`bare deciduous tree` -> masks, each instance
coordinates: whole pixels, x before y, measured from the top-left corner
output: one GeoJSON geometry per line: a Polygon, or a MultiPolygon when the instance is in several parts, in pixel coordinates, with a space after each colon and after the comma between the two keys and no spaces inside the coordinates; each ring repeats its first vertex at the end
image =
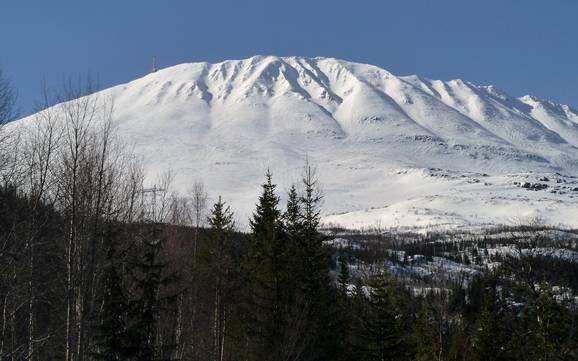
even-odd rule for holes
{"type": "Polygon", "coordinates": [[[193,259],[196,263],[197,258],[198,248],[198,239],[199,229],[204,223],[204,219],[207,207],[208,195],[205,189],[204,183],[200,180],[196,180],[193,185],[189,192],[191,199],[192,203],[191,216],[192,223],[195,228],[194,250],[193,259]]]}
{"type": "Polygon", "coordinates": [[[15,109],[17,97],[17,93],[11,82],[4,78],[0,70],[0,124],[4,124],[12,120],[16,117],[15,109]]]}
{"type": "Polygon", "coordinates": [[[17,134],[13,131],[7,131],[6,126],[7,123],[16,118],[17,115],[15,110],[17,97],[16,91],[11,82],[4,78],[0,70],[0,177],[1,175],[4,184],[10,183],[13,179],[16,164],[15,160],[17,152],[17,148],[16,147],[18,139],[17,134]]]}

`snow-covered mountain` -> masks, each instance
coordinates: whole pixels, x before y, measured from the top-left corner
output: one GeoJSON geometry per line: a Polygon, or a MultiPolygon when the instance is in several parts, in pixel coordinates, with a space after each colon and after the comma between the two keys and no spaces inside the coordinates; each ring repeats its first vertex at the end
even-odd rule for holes
{"type": "Polygon", "coordinates": [[[150,179],[168,168],[174,170],[176,188],[185,191],[195,179],[203,179],[212,195],[222,195],[236,210],[240,221],[245,222],[255,203],[266,167],[270,167],[282,191],[298,179],[307,156],[317,166],[325,197],[325,221],[354,227],[373,226],[422,226],[446,224],[456,226],[523,221],[529,217],[540,216],[552,223],[578,225],[578,181],[572,176],[578,172],[578,113],[569,107],[527,96],[519,98],[510,96],[492,86],[478,86],[462,80],[441,81],[412,76],[396,76],[379,67],[327,58],[257,56],[248,59],[227,61],[215,64],[203,63],[184,64],[161,70],[129,83],[101,91],[115,100],[115,115],[121,135],[143,157],[150,179]]]}

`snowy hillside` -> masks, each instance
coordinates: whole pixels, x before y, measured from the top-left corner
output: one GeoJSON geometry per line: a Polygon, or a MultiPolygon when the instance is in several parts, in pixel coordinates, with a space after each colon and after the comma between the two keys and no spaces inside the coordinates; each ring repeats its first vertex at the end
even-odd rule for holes
{"type": "Polygon", "coordinates": [[[307,155],[317,167],[326,197],[324,208],[325,221],[352,227],[390,227],[443,225],[464,226],[515,222],[539,215],[551,223],[578,226],[578,180],[572,176],[578,173],[578,113],[573,109],[529,96],[514,98],[490,86],[478,86],[462,80],[440,81],[411,76],[396,76],[378,67],[327,58],[315,58],[258,56],[244,60],[227,61],[216,64],[202,63],[184,64],[161,70],[129,83],[102,91],[114,98],[116,119],[122,136],[144,159],[151,183],[157,174],[170,167],[176,174],[175,186],[185,192],[196,179],[202,179],[213,196],[222,195],[236,210],[240,222],[244,224],[254,205],[266,168],[270,167],[282,192],[297,180],[307,155]]]}

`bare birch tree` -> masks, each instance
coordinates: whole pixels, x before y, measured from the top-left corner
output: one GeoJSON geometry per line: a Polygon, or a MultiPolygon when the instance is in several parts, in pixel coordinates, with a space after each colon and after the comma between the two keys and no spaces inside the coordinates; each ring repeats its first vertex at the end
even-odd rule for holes
{"type": "Polygon", "coordinates": [[[4,78],[0,70],[0,124],[4,124],[12,120],[16,117],[15,106],[16,108],[17,93],[11,82],[4,78]]]}
{"type": "Polygon", "coordinates": [[[57,159],[54,163],[55,170],[58,174],[56,187],[57,191],[56,205],[67,218],[67,238],[65,248],[65,255],[67,268],[66,287],[66,337],[65,360],[82,360],[87,353],[90,329],[86,326],[95,306],[95,289],[98,277],[96,266],[97,254],[101,249],[97,245],[103,241],[100,236],[101,222],[113,208],[115,185],[121,177],[122,156],[114,144],[113,106],[111,100],[97,94],[92,94],[95,88],[89,78],[85,83],[81,79],[77,82],[69,81],[65,83],[58,104],[51,108],[47,114],[53,114],[55,120],[61,128],[60,144],[57,153],[57,159]]]}
{"type": "Polygon", "coordinates": [[[197,259],[198,247],[198,243],[199,229],[204,225],[204,219],[207,208],[208,195],[205,189],[204,183],[200,180],[196,180],[193,185],[189,192],[190,197],[192,202],[191,217],[192,223],[195,228],[194,240],[193,253],[193,259],[195,263],[197,259]]]}
{"type": "Polygon", "coordinates": [[[13,131],[7,131],[6,126],[7,123],[16,118],[17,115],[15,110],[17,98],[17,94],[11,82],[4,78],[0,70],[0,175],[2,178],[4,186],[12,181],[15,167],[16,166],[15,157],[17,153],[17,134],[13,131]]]}

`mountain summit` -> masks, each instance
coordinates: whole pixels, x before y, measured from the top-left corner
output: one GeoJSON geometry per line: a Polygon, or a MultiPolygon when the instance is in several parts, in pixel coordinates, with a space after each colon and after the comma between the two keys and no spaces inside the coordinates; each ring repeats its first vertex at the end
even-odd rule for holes
{"type": "Polygon", "coordinates": [[[478,86],[463,80],[439,81],[413,76],[397,76],[379,67],[329,58],[258,56],[243,60],[184,64],[160,70],[137,80],[100,92],[113,98],[120,134],[144,160],[150,179],[168,168],[174,170],[176,187],[184,191],[197,179],[203,179],[212,194],[220,194],[236,208],[241,222],[250,214],[263,173],[269,166],[283,189],[296,182],[307,157],[316,165],[325,194],[325,221],[354,227],[451,225],[455,226],[506,223],[538,216],[552,223],[578,224],[574,216],[578,208],[573,199],[578,193],[578,184],[573,176],[578,169],[578,113],[569,107],[527,96],[517,99],[491,86],[478,86]]]}

